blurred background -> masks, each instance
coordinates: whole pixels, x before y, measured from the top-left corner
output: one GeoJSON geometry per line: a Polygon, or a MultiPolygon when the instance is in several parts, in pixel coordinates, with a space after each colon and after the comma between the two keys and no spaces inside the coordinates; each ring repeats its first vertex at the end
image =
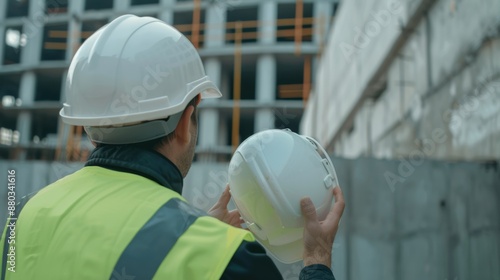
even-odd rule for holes
{"type": "MultiPolygon", "coordinates": [[[[173,25],[189,38],[202,57],[207,75],[218,85],[224,96],[220,99],[200,103],[199,136],[194,164],[185,181],[184,196],[199,208],[208,209],[215,202],[226,184],[228,163],[235,148],[250,135],[269,128],[284,128],[316,138],[331,155],[346,197],[347,208],[333,249],[333,270],[337,279],[427,279],[431,280],[500,279],[500,84],[500,0],[295,0],[28,0],[1,0],[0,5],[0,184],[0,212],[3,222],[7,217],[7,169],[17,169],[17,200],[82,167],[93,147],[82,128],[62,124],[58,116],[64,98],[66,69],[78,48],[92,33],[118,16],[129,13],[155,17],[173,25]]],[[[302,263],[286,265],[277,263],[285,279],[297,279],[302,263]]]]}

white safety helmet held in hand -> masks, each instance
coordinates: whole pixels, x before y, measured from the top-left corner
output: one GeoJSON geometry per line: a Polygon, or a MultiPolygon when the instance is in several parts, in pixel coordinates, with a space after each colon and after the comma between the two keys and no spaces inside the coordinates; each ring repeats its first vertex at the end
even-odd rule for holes
{"type": "Polygon", "coordinates": [[[186,37],[173,27],[157,19],[150,17],[139,17],[132,15],[122,15],[97,31],[84,42],[73,58],[68,71],[66,86],[66,100],[60,114],[66,124],[85,126],[86,131],[94,141],[115,144],[142,142],[166,135],[175,129],[180,116],[190,100],[200,93],[202,98],[219,98],[221,94],[217,87],[206,76],[201,59],[195,48],[186,37]],[[163,120],[171,116],[168,122],[163,120]],[[143,122],[163,119],[161,121],[143,122]]]}
{"type": "Polygon", "coordinates": [[[245,140],[236,150],[230,162],[229,169],[229,181],[232,197],[243,219],[258,241],[274,256],[283,263],[291,263],[302,259],[303,249],[303,233],[304,219],[301,213],[300,200],[304,197],[310,197],[315,206],[319,219],[324,219],[333,205],[333,193],[331,189],[338,186],[338,180],[332,163],[325,151],[314,139],[294,133],[288,130],[279,130],[275,129],[257,133],[245,140]]]}

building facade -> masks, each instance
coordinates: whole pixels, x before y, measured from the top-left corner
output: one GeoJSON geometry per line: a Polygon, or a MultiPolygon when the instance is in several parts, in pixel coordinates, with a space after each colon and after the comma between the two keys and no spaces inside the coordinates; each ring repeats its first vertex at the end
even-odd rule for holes
{"type": "Polygon", "coordinates": [[[355,0],[343,2],[339,9],[317,72],[315,83],[301,125],[301,131],[318,139],[331,153],[345,157],[373,156],[379,158],[411,157],[417,164],[423,158],[462,160],[492,160],[500,158],[500,19],[498,15],[500,0],[427,0],[377,1],[355,0]]]}
{"type": "Polygon", "coordinates": [[[96,30],[120,15],[129,13],[141,16],[153,16],[173,25],[186,35],[198,49],[204,63],[207,75],[219,86],[224,95],[222,99],[204,101],[200,106],[199,136],[196,161],[227,161],[236,145],[255,132],[270,128],[288,128],[297,131],[309,90],[316,58],[320,52],[338,2],[332,0],[310,1],[266,1],[214,0],[210,1],[152,0],[9,0],[0,2],[0,47],[1,60],[0,73],[0,95],[2,102],[0,109],[0,157],[5,159],[84,160],[92,148],[82,128],[64,125],[58,118],[58,113],[64,101],[65,79],[70,61],[80,45],[96,30]]]}

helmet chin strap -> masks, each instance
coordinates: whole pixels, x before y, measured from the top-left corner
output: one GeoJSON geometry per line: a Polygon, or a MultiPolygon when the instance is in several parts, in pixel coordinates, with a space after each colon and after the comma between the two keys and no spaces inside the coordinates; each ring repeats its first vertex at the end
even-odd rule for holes
{"type": "Polygon", "coordinates": [[[85,126],[84,129],[91,140],[97,143],[120,145],[123,144],[130,144],[144,142],[166,136],[175,130],[183,112],[181,112],[171,116],[166,120],[154,120],[134,125],[118,127],[99,127],[85,126]]]}

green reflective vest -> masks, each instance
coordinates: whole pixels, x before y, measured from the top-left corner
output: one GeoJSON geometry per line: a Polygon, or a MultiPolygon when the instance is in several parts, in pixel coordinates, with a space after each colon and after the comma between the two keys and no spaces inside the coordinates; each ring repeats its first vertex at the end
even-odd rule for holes
{"type": "MultiPolygon", "coordinates": [[[[15,272],[5,271],[5,280],[28,279],[114,279],[119,280],[136,279],[219,279],[233,255],[243,240],[255,241],[250,232],[232,227],[202,213],[186,203],[180,195],[142,176],[92,166],[84,168],[44,188],[25,205],[21,212],[15,228],[15,272]]],[[[0,246],[5,247],[6,230],[4,230],[0,246]]],[[[0,260],[5,264],[9,260],[3,253],[0,260]]],[[[2,266],[4,270],[10,268],[8,264],[2,266]]]]}

